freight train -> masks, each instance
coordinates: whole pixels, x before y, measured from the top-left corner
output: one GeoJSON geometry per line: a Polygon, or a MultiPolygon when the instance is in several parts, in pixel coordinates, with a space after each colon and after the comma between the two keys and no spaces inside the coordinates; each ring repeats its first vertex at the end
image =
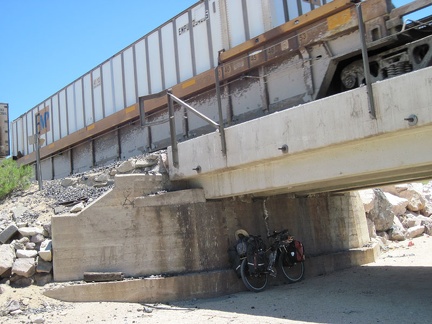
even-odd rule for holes
{"type": "Polygon", "coordinates": [[[179,142],[213,131],[214,127],[181,105],[174,105],[174,122],[177,126],[176,134],[170,134],[167,90],[210,119],[227,127],[248,120],[355,88],[369,82],[380,81],[432,65],[432,0],[417,0],[396,8],[390,0],[296,0],[204,0],[197,3],[65,87],[11,123],[12,153],[23,164],[33,164],[36,159],[36,146],[28,140],[37,133],[44,143],[40,148],[43,179],[58,178],[110,162],[161,149],[170,145],[171,135],[179,142]],[[428,14],[411,20],[408,15],[425,8],[430,9],[428,14]],[[367,48],[368,64],[364,64],[365,57],[362,53],[362,42],[367,48]]]}

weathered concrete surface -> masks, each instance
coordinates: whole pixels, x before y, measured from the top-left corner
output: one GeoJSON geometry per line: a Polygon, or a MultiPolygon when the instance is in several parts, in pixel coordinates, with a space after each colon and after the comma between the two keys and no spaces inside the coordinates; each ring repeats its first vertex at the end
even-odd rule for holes
{"type": "Polygon", "coordinates": [[[315,256],[344,251],[364,246],[369,240],[369,236],[361,200],[356,194],[333,195],[322,195],[306,198],[297,198],[287,195],[273,196],[267,199],[252,200],[248,197],[205,201],[201,189],[175,191],[159,195],[133,197],[142,191],[144,178],[136,182],[127,176],[117,176],[118,186],[76,215],[62,215],[52,217],[53,258],[54,276],[55,281],[81,280],[85,272],[122,272],[127,277],[140,277],[163,274],[177,275],[198,272],[212,271],[229,268],[227,249],[235,242],[234,231],[242,227],[249,232],[266,236],[268,230],[279,230],[286,227],[306,246],[308,255],[315,256]],[[265,221],[263,216],[266,212],[270,217],[265,221]],[[136,187],[142,188],[136,191],[136,187]]]}
{"type": "MultiPolygon", "coordinates": [[[[227,239],[224,216],[219,212],[223,204],[215,203],[207,206],[205,202],[176,204],[152,207],[135,207],[131,204],[116,206],[103,206],[86,209],[77,216],[52,217],[54,277],[58,281],[80,279],[85,271],[121,271],[127,276],[141,276],[164,273],[181,273],[217,269],[227,264],[227,239]]],[[[229,205],[225,207],[252,215],[251,206],[247,211],[235,206],[229,205]]]]}
{"type": "MultiPolygon", "coordinates": [[[[188,299],[214,297],[238,292],[246,289],[242,282],[232,270],[216,270],[216,271],[196,273],[171,277],[136,279],[124,281],[72,285],[45,291],[46,296],[64,301],[75,302],[91,302],[100,301],[113,302],[117,301],[130,302],[163,303],[188,299]]],[[[318,257],[308,258],[305,264],[306,270],[306,275],[305,279],[362,264],[374,262],[380,247],[376,245],[370,248],[356,249],[318,257]]],[[[278,278],[269,278],[269,285],[277,285],[287,283],[280,274],[278,278]]]]}
{"type": "MultiPolygon", "coordinates": [[[[432,67],[372,84],[376,109],[376,119],[370,118],[366,91],[364,87],[272,114],[234,126],[226,128],[227,156],[222,156],[219,132],[209,134],[178,144],[179,168],[175,168],[171,158],[169,170],[171,179],[189,179],[196,186],[204,188],[207,199],[227,197],[248,194],[259,196],[284,193],[306,194],[375,186],[383,183],[408,181],[432,176],[432,151],[423,149],[429,147],[432,134],[432,67]],[[412,114],[418,116],[418,123],[411,126],[406,119],[412,114]],[[201,168],[200,174],[193,170],[198,164],[201,168]],[[285,145],[289,148],[286,153],[279,149],[285,145]]],[[[170,147],[169,156],[173,156],[170,147]]]]}
{"type": "Polygon", "coordinates": [[[236,276],[233,270],[223,270],[210,272],[161,278],[128,280],[118,282],[96,283],[89,284],[68,286],[43,292],[46,296],[66,301],[113,301],[136,302],[164,302],[194,298],[203,298],[227,294],[234,292],[243,290],[242,283],[236,276]]]}

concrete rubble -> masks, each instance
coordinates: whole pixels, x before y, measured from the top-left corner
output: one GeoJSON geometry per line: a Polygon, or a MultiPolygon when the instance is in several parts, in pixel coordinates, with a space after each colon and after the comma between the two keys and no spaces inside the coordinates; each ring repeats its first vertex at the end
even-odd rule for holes
{"type": "Polygon", "coordinates": [[[426,184],[418,183],[395,185],[372,189],[360,190],[359,193],[365,207],[365,214],[367,218],[371,240],[379,243],[382,249],[386,249],[387,240],[396,241],[401,241],[408,240],[423,234],[432,235],[432,202],[431,198],[432,190],[432,181],[426,184]]]}
{"type": "MultiPolygon", "coordinates": [[[[43,285],[52,281],[53,260],[50,220],[52,215],[78,212],[114,186],[114,175],[127,173],[166,174],[166,151],[134,158],[61,179],[43,182],[43,190],[38,192],[36,184],[25,192],[16,192],[0,203],[0,284],[6,284],[15,287],[21,287],[34,284],[43,285]]],[[[388,240],[398,241],[409,240],[420,235],[432,233],[432,181],[426,184],[419,183],[387,186],[379,188],[360,190],[359,193],[364,205],[371,240],[378,242],[382,249],[386,249],[388,240]]],[[[0,316],[20,313],[25,307],[15,300],[0,303],[0,316]]]]}
{"type": "MultiPolygon", "coordinates": [[[[112,188],[114,183],[114,176],[118,173],[140,173],[159,174],[165,170],[162,155],[166,153],[160,153],[136,157],[127,161],[119,162],[83,173],[74,175],[67,178],[48,181],[43,181],[43,190],[39,192],[36,184],[24,192],[14,192],[11,196],[0,202],[0,284],[6,284],[15,287],[23,287],[35,284],[42,286],[52,281],[53,277],[51,227],[50,222],[51,216],[57,214],[79,212],[90,203],[112,188]]],[[[7,305],[0,304],[0,315],[15,314],[22,312],[17,301],[9,301],[7,305]]]]}

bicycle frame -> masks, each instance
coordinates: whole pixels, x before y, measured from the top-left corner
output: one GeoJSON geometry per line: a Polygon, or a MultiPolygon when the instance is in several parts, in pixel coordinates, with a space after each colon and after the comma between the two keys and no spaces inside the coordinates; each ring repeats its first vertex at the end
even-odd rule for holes
{"type": "Polygon", "coordinates": [[[243,258],[241,262],[241,277],[243,282],[248,289],[252,291],[257,292],[264,290],[267,286],[269,274],[276,276],[276,272],[274,268],[275,264],[277,263],[285,278],[291,283],[300,281],[304,275],[304,261],[295,261],[290,255],[288,248],[293,243],[294,239],[291,235],[289,235],[287,230],[283,230],[279,232],[273,231],[275,232],[267,237],[273,241],[268,248],[259,236],[250,235],[251,239],[259,244],[264,244],[264,247],[258,248],[243,258]],[[258,257],[263,255],[266,257],[258,264],[258,257]],[[248,258],[254,257],[252,260],[248,260],[248,258]]]}

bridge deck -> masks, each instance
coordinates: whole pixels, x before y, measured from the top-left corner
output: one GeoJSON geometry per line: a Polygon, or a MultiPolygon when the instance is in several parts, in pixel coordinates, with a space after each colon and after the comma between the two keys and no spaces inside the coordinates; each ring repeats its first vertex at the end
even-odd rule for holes
{"type": "Polygon", "coordinates": [[[252,194],[257,196],[282,193],[308,194],[331,191],[340,191],[391,183],[418,180],[432,177],[432,67],[373,84],[373,93],[377,118],[373,119],[369,114],[367,93],[364,87],[265,116],[261,118],[227,128],[226,132],[227,156],[222,156],[220,135],[216,132],[179,144],[179,166],[175,169],[170,158],[170,176],[172,180],[188,179],[197,186],[204,188],[207,200],[237,195],[252,194]],[[405,120],[414,114],[418,119],[416,124],[405,120]],[[284,145],[288,146],[286,153],[281,149],[284,145]],[[201,172],[195,171],[198,165],[201,172]]]}

